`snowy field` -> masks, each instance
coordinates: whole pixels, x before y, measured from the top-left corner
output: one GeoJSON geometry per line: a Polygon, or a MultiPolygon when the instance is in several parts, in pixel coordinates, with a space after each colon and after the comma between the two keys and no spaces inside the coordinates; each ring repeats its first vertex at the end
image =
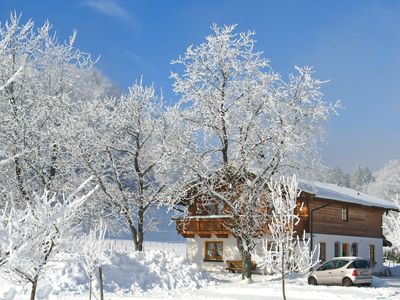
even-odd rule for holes
{"type": "MultiPolygon", "coordinates": [[[[150,299],[154,300],[169,299],[204,300],[208,299],[223,300],[233,299],[234,300],[256,300],[260,299],[277,300],[282,300],[280,281],[269,276],[255,275],[253,284],[242,283],[239,276],[231,276],[227,275],[219,275],[217,280],[210,285],[199,289],[189,291],[181,290],[166,292],[155,292],[150,294],[130,296],[126,296],[106,294],[106,300],[129,299],[150,299]]],[[[380,285],[388,285],[386,286],[368,288],[364,287],[360,288],[356,287],[321,286],[311,287],[302,279],[293,279],[288,282],[286,295],[288,300],[337,300],[355,300],[359,299],[368,300],[400,299],[400,278],[392,279],[387,281],[376,278],[380,285]],[[392,284],[389,287],[388,283],[392,284]]],[[[87,296],[62,296],[49,299],[68,299],[79,300],[87,299],[87,296]]]]}
{"type": "MultiPolygon", "coordinates": [[[[187,300],[224,299],[244,300],[271,299],[282,299],[281,286],[279,277],[259,275],[253,275],[254,283],[248,284],[241,282],[240,274],[216,273],[211,274],[199,271],[195,265],[186,261],[184,257],[185,250],[184,243],[174,243],[146,242],[144,253],[138,253],[134,254],[128,241],[110,240],[114,253],[111,262],[112,266],[104,266],[105,300],[130,299],[183,299],[187,300]]],[[[362,299],[367,300],[400,299],[400,266],[390,268],[395,276],[383,278],[374,277],[373,287],[366,287],[310,286],[306,283],[306,279],[301,277],[290,277],[287,282],[287,299],[294,300],[362,299]]],[[[81,267],[73,262],[56,264],[39,283],[37,299],[60,300],[78,300],[89,299],[89,287],[87,278],[81,267]]],[[[0,283],[0,300],[24,300],[28,298],[30,286],[18,286],[12,285],[3,280],[0,283]]],[[[98,283],[96,279],[93,283],[95,292],[91,299],[98,299],[98,283]]]]}
{"type": "MultiPolygon", "coordinates": [[[[146,295],[121,298],[123,299],[182,299],[206,300],[204,299],[226,300],[230,299],[237,300],[256,300],[260,299],[277,300],[282,298],[280,281],[270,276],[254,275],[254,284],[248,284],[241,282],[239,275],[234,277],[227,275],[223,276],[219,276],[221,281],[219,283],[188,292],[181,292],[146,295]]],[[[361,299],[365,300],[392,299],[400,299],[400,278],[391,281],[392,286],[366,288],[350,287],[350,288],[334,286],[320,286],[312,287],[307,284],[304,279],[293,279],[288,282],[286,295],[288,300],[326,300],[330,299],[339,300],[352,300],[361,299]]],[[[111,295],[106,299],[122,299],[119,297],[112,297],[111,295]]],[[[387,284],[378,278],[379,284],[387,284]]],[[[85,298],[75,298],[80,300],[85,298]]]]}
{"type": "MultiPolygon", "coordinates": [[[[239,275],[223,274],[217,274],[213,280],[207,283],[209,285],[196,289],[180,289],[168,291],[155,291],[137,295],[105,294],[105,300],[131,299],[156,300],[166,299],[199,300],[213,299],[218,300],[256,300],[260,299],[277,300],[282,298],[280,281],[270,276],[254,275],[254,284],[248,284],[241,282],[239,275]]],[[[355,300],[359,299],[368,300],[400,299],[400,278],[390,278],[388,279],[374,278],[376,287],[349,287],[349,288],[337,286],[309,286],[304,279],[298,278],[289,279],[286,295],[288,300],[355,300]]],[[[53,295],[48,298],[50,300],[79,300],[88,299],[88,295],[73,295],[53,295]]],[[[14,299],[26,299],[22,297],[14,299]]]]}

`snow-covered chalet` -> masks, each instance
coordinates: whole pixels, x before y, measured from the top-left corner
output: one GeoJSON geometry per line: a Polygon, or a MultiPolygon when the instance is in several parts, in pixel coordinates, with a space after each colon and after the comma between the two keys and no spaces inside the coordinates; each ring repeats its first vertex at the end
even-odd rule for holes
{"type": "MultiPolygon", "coordinates": [[[[296,232],[305,232],[305,239],[311,238],[310,244],[314,246],[319,245],[320,250],[319,259],[323,261],[339,256],[360,256],[371,260],[376,263],[373,272],[383,272],[383,247],[386,242],[382,230],[382,217],[386,211],[397,208],[391,202],[356,191],[348,188],[326,183],[300,181],[298,187],[300,191],[298,198],[298,203],[303,203],[303,207],[299,213],[300,221],[296,228],[296,232]]],[[[242,260],[236,245],[236,239],[223,224],[230,217],[226,212],[216,209],[201,209],[201,204],[191,202],[188,206],[188,215],[182,219],[175,219],[178,233],[187,239],[187,259],[199,265],[202,269],[210,271],[222,271],[226,269],[228,261],[242,260]]]]}

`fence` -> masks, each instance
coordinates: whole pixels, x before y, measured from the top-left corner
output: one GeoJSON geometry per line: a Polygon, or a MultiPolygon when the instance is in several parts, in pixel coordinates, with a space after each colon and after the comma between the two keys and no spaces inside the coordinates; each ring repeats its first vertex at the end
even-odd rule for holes
{"type": "MultiPolygon", "coordinates": [[[[172,242],[166,242],[148,241],[144,241],[143,248],[144,251],[149,250],[164,250],[170,252],[172,252],[176,254],[181,255],[186,258],[186,243],[172,242]]],[[[110,239],[105,241],[109,247],[120,251],[131,252],[135,251],[134,245],[131,240],[114,239],[110,239]]]]}

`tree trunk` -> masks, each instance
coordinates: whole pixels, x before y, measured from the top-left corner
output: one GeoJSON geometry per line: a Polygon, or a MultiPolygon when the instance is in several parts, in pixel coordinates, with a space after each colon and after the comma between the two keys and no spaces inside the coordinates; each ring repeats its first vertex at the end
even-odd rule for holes
{"type": "Polygon", "coordinates": [[[228,165],[228,148],[229,146],[226,122],[225,118],[225,109],[224,105],[225,99],[225,88],[227,81],[226,75],[221,69],[223,77],[223,81],[221,85],[221,94],[220,115],[222,131],[221,143],[222,149],[221,148],[223,158],[223,162],[225,166],[228,165]]]}
{"type": "Polygon", "coordinates": [[[244,255],[242,259],[244,268],[243,267],[242,279],[247,279],[251,280],[252,274],[252,266],[251,253],[245,251],[243,255],[244,255]]]}
{"type": "Polygon", "coordinates": [[[33,281],[32,284],[30,299],[31,300],[35,300],[36,291],[37,287],[38,280],[38,276],[35,276],[33,281]]]}
{"type": "Polygon", "coordinates": [[[251,280],[252,276],[252,269],[251,252],[247,250],[243,247],[243,243],[244,241],[248,247],[249,244],[241,238],[237,236],[236,241],[237,239],[237,246],[241,255],[243,264],[242,280],[246,279],[251,280]]]}
{"type": "Polygon", "coordinates": [[[128,224],[130,232],[131,232],[131,238],[134,244],[135,250],[135,251],[139,251],[138,248],[139,247],[138,242],[138,235],[137,230],[134,223],[133,222],[130,217],[130,216],[125,213],[124,216],[128,224]]]}
{"type": "Polygon", "coordinates": [[[144,230],[144,209],[142,205],[140,205],[138,211],[138,235],[136,251],[143,251],[144,230]]]}
{"type": "Polygon", "coordinates": [[[104,300],[103,282],[103,273],[101,265],[99,268],[99,275],[100,291],[100,300],[104,300]]]}
{"type": "Polygon", "coordinates": [[[20,164],[20,160],[17,158],[15,158],[14,161],[15,172],[16,176],[17,184],[19,191],[20,192],[22,197],[26,200],[28,204],[32,204],[27,192],[25,189],[23,182],[22,175],[22,170],[20,164]]]}
{"type": "Polygon", "coordinates": [[[92,292],[92,276],[90,276],[89,279],[89,300],[91,300],[92,292]]]}
{"type": "Polygon", "coordinates": [[[282,289],[283,299],[286,300],[285,287],[285,275],[286,274],[282,273],[282,289]]]}
{"type": "Polygon", "coordinates": [[[284,250],[284,246],[282,242],[281,249],[281,272],[282,278],[281,276],[282,284],[282,289],[283,299],[286,300],[285,287],[285,269],[284,250]]]}
{"type": "Polygon", "coordinates": [[[48,197],[51,197],[53,193],[52,192],[52,187],[53,181],[55,177],[57,174],[57,169],[56,164],[57,166],[58,152],[58,147],[56,143],[54,143],[52,149],[51,161],[50,168],[50,172],[49,177],[45,186],[45,187],[49,193],[48,192],[48,197]]]}
{"type": "Polygon", "coordinates": [[[145,188],[144,176],[141,169],[139,161],[141,147],[140,136],[137,132],[136,139],[136,150],[134,158],[134,167],[138,177],[138,188],[139,188],[138,192],[139,196],[138,211],[137,235],[137,239],[135,245],[135,251],[143,251],[143,231],[144,231],[143,227],[144,223],[143,224],[144,214],[143,195],[145,188]]]}
{"type": "Polygon", "coordinates": [[[137,233],[136,228],[132,225],[134,224],[129,223],[129,227],[131,234],[131,238],[134,244],[135,250],[136,251],[138,247],[137,237],[137,233]]]}

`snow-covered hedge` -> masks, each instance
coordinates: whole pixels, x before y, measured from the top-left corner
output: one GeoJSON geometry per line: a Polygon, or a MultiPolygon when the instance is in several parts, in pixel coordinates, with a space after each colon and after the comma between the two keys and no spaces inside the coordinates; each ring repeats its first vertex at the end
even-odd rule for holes
{"type": "MultiPolygon", "coordinates": [[[[104,287],[106,293],[121,294],[140,294],[161,291],[180,289],[190,289],[199,288],[213,281],[208,273],[199,271],[195,264],[188,263],[183,257],[170,252],[159,250],[151,250],[140,253],[131,253],[113,252],[111,260],[111,264],[103,267],[104,287]]],[[[70,262],[68,263],[59,263],[39,283],[38,290],[38,298],[42,299],[46,299],[49,294],[84,294],[89,293],[88,279],[82,267],[75,263],[70,262]]],[[[20,295],[29,293],[29,286],[23,287],[17,287],[1,283],[0,288],[0,298],[9,300],[14,299],[19,299],[20,295]],[[18,294],[14,297],[13,289],[18,289],[18,294]]],[[[97,277],[93,287],[98,288],[97,277]]]]}
{"type": "Polygon", "coordinates": [[[208,283],[211,279],[207,273],[199,271],[195,264],[187,263],[182,257],[172,253],[160,250],[153,250],[139,253],[134,253],[129,256],[123,253],[116,254],[111,258],[112,265],[104,267],[105,290],[109,292],[140,293],[155,290],[169,290],[187,288],[198,288],[208,283]]]}

